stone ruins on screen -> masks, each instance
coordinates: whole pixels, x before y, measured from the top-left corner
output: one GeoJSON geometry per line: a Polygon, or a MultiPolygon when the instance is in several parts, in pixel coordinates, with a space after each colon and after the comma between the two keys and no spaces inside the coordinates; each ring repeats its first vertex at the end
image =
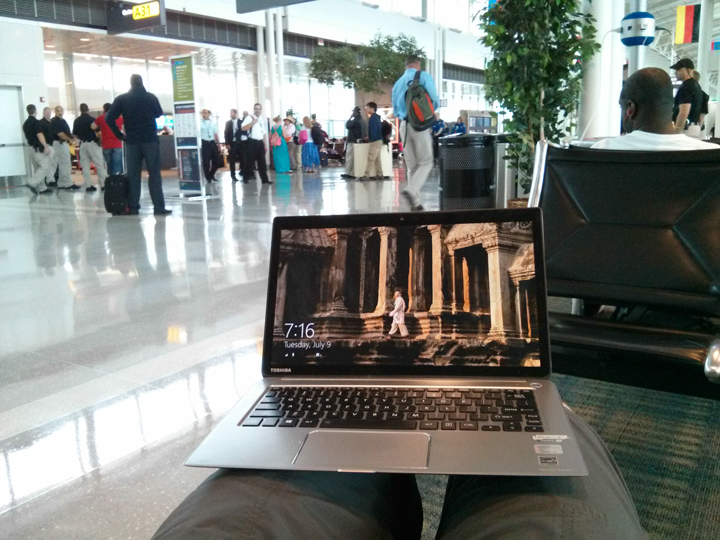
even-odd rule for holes
{"type": "Polygon", "coordinates": [[[321,229],[284,231],[281,241],[275,320],[275,338],[282,339],[284,322],[314,322],[316,335],[333,341],[332,355],[320,361],[330,362],[350,352],[363,363],[379,363],[386,359],[432,364],[538,365],[537,310],[535,299],[535,269],[531,222],[385,227],[361,229],[321,229]],[[383,340],[377,339],[390,330],[394,291],[400,291],[407,305],[405,321],[411,335],[405,339],[383,340]]]}

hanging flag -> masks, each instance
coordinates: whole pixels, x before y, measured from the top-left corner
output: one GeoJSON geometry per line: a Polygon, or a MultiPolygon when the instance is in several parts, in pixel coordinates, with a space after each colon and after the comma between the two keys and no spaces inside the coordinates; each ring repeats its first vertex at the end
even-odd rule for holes
{"type": "Polygon", "coordinates": [[[677,6],[677,19],[675,35],[675,44],[697,43],[699,39],[700,16],[701,5],[677,6]]]}
{"type": "Polygon", "coordinates": [[[712,43],[712,47],[711,50],[718,51],[716,50],[720,50],[720,41],[716,41],[712,43]]]}

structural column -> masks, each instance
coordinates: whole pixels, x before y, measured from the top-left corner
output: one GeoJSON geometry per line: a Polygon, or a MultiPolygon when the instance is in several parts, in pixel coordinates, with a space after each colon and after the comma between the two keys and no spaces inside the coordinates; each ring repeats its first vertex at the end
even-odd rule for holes
{"type": "Polygon", "coordinates": [[[442,227],[439,225],[431,225],[427,227],[431,234],[432,246],[432,302],[429,311],[434,315],[439,315],[442,311],[444,302],[443,287],[443,278],[442,265],[444,257],[443,249],[444,245],[443,242],[442,227]]]}
{"type": "Polygon", "coordinates": [[[359,281],[360,279],[359,290],[359,312],[364,313],[365,294],[366,274],[367,252],[367,241],[371,233],[367,231],[363,231],[361,235],[361,240],[362,242],[361,247],[360,270],[359,281]]]}
{"type": "Polygon", "coordinates": [[[504,245],[498,240],[484,245],[488,254],[489,280],[491,327],[489,337],[513,337],[517,335],[512,315],[512,296],[510,288],[510,279],[508,271],[514,259],[516,247],[504,245]]]}
{"type": "MultiPolygon", "coordinates": [[[[711,61],[710,61],[712,53],[711,48],[713,33],[713,21],[715,0],[701,0],[699,41],[698,44],[698,60],[696,68],[700,73],[707,88],[709,88],[709,78],[711,61]]],[[[718,85],[720,85],[720,72],[718,85]]]]}
{"type": "Polygon", "coordinates": [[[451,304],[450,308],[452,313],[456,313],[457,309],[457,301],[456,270],[456,266],[455,251],[450,249],[449,253],[450,263],[451,285],[451,304]]]}
{"type": "Polygon", "coordinates": [[[409,295],[412,308],[408,307],[408,311],[421,312],[428,310],[424,294],[425,287],[429,285],[424,282],[425,268],[425,253],[426,247],[421,236],[417,234],[413,237],[413,243],[411,269],[411,279],[409,295]]]}
{"type": "MultiPolygon", "coordinates": [[[[716,85],[716,100],[719,105],[720,103],[720,52],[715,52],[715,61],[717,66],[718,74],[718,79],[716,85]]],[[[716,106],[715,115],[715,130],[716,138],[720,133],[720,106],[716,106]]]]}
{"type": "Polygon", "coordinates": [[[515,280],[514,279],[513,283],[515,287],[515,301],[517,321],[517,328],[519,337],[523,338],[522,321],[522,307],[520,286],[520,282],[515,280]]]}
{"type": "Polygon", "coordinates": [[[334,229],[329,235],[331,239],[335,242],[335,248],[334,255],[330,272],[330,279],[332,294],[332,299],[331,310],[335,312],[347,312],[347,308],[345,304],[345,286],[347,255],[347,247],[350,231],[346,229],[334,229]]]}
{"type": "Polygon", "coordinates": [[[60,99],[63,100],[63,90],[65,93],[64,108],[66,112],[71,111],[75,114],[77,114],[77,109],[76,88],[74,80],[74,60],[72,54],[63,54],[63,66],[65,82],[64,88],[60,88],[60,99]]]}
{"type": "Polygon", "coordinates": [[[277,73],[278,83],[276,87],[277,95],[276,99],[279,107],[277,114],[284,118],[286,113],[286,109],[284,103],[284,98],[283,89],[285,80],[284,65],[283,19],[282,12],[282,8],[276,8],[275,13],[275,32],[276,44],[277,66],[277,73]]]}
{"type": "Polygon", "coordinates": [[[619,34],[613,32],[606,36],[609,31],[620,26],[620,20],[615,20],[618,14],[624,12],[624,0],[611,0],[595,1],[583,0],[583,12],[592,14],[596,20],[597,40],[602,42],[602,48],[586,64],[584,70],[579,120],[578,136],[592,137],[603,136],[614,136],[620,134],[620,116],[618,100],[621,89],[623,62],[618,62],[620,55],[613,52],[618,47],[624,50],[619,34]]]}
{"type": "Polygon", "coordinates": [[[264,33],[263,27],[257,25],[256,29],[257,47],[257,70],[258,88],[257,101],[265,108],[266,106],[266,89],[265,85],[266,79],[265,66],[264,33]]]}
{"type": "Polygon", "coordinates": [[[275,31],[273,10],[266,10],[266,28],[267,68],[267,72],[270,85],[270,94],[269,98],[270,104],[270,110],[265,111],[265,115],[271,119],[277,112],[277,72],[275,64],[275,31]]]}
{"type": "Polygon", "coordinates": [[[397,252],[397,234],[395,229],[381,226],[378,230],[380,238],[379,263],[378,280],[378,301],[375,310],[376,315],[382,314],[392,309],[393,303],[393,292],[391,289],[391,282],[396,270],[397,252]]]}
{"type": "MultiPolygon", "coordinates": [[[[642,46],[633,46],[628,48],[628,57],[629,61],[628,68],[628,77],[640,69],[644,68],[645,64],[645,53],[646,47],[642,46]]],[[[630,13],[641,12],[647,12],[647,4],[646,0],[630,0],[630,13]]]]}
{"type": "Polygon", "coordinates": [[[287,290],[287,274],[288,262],[287,260],[283,261],[281,259],[279,270],[277,288],[277,294],[275,304],[274,335],[280,336],[284,336],[284,312],[287,290]]]}

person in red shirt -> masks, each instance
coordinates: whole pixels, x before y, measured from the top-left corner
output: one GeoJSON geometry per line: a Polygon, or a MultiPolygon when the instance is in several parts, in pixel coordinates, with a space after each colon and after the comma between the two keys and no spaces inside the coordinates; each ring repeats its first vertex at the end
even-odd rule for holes
{"type": "MultiPolygon", "coordinates": [[[[119,174],[123,174],[122,143],[109,128],[105,119],[107,113],[111,106],[110,102],[103,105],[104,113],[96,119],[92,126],[93,129],[100,129],[102,150],[107,167],[109,175],[119,174]]],[[[123,126],[123,119],[121,115],[116,121],[118,129],[122,130],[123,126]]]]}

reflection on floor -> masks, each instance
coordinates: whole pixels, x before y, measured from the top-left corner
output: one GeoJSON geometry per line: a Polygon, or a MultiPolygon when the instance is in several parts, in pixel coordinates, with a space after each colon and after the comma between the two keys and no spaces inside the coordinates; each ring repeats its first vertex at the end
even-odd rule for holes
{"type": "MultiPolygon", "coordinates": [[[[172,216],[156,218],[145,189],[140,216],[112,217],[104,211],[101,192],[63,191],[37,197],[20,185],[0,189],[0,466],[0,536],[17,539],[66,538],[148,538],[172,508],[210,472],[182,467],[182,462],[213,425],[259,375],[258,343],[263,323],[271,222],[274,216],[403,211],[404,170],[396,170],[392,180],[361,182],[341,180],[342,168],[330,167],[317,174],[277,175],[272,186],[234,184],[226,171],[207,189],[215,198],[202,202],[177,201],[177,181],[167,175],[163,184],[172,216]]],[[[438,209],[437,172],[420,193],[425,209],[438,209]]]]}

